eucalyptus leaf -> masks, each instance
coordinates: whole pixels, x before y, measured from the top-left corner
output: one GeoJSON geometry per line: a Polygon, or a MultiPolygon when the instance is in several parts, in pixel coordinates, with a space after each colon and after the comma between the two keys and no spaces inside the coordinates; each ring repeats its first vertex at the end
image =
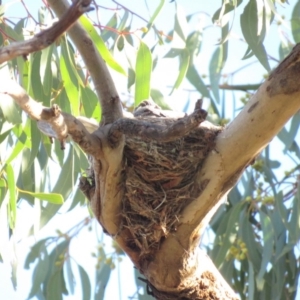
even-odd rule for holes
{"type": "Polygon", "coordinates": [[[258,274],[256,278],[256,282],[258,290],[262,290],[264,287],[265,280],[264,279],[265,272],[267,271],[267,266],[270,262],[271,258],[273,254],[274,238],[273,240],[274,234],[274,232],[272,224],[270,218],[265,213],[260,210],[259,212],[260,220],[262,226],[263,236],[263,245],[262,260],[260,269],[258,274]]]}
{"type": "Polygon", "coordinates": [[[136,62],[135,73],[135,101],[134,99],[135,106],[138,106],[141,101],[149,99],[150,93],[151,82],[152,64],[152,55],[149,48],[148,47],[145,43],[141,42],[138,50],[136,62]]]}
{"type": "Polygon", "coordinates": [[[85,29],[88,33],[99,52],[104,60],[111,68],[120,73],[124,75],[126,75],[126,73],[122,66],[117,63],[107,48],[104,42],[100,36],[96,31],[93,25],[88,19],[87,17],[83,16],[80,17],[80,22],[81,24],[85,29]]]}
{"type": "Polygon", "coordinates": [[[266,51],[263,43],[263,39],[261,30],[259,30],[259,24],[260,20],[258,17],[258,9],[256,0],[250,0],[246,6],[240,18],[240,22],[243,35],[246,41],[253,52],[263,66],[267,71],[271,71],[269,64],[266,51]]]}

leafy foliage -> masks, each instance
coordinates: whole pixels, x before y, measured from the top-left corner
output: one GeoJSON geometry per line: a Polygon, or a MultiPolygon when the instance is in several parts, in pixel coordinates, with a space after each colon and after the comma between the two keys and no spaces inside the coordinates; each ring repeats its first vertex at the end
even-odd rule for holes
{"type": "MultiPolygon", "coordinates": [[[[108,16],[106,25],[93,14],[82,17],[80,21],[113,73],[124,81],[124,106],[130,111],[143,100],[150,97],[163,107],[171,106],[167,95],[171,93],[174,98],[180,90],[187,89],[187,99],[181,99],[181,106],[188,110],[193,97],[206,97],[209,101],[208,110],[213,121],[223,125],[234,117],[263,79],[263,72],[270,72],[273,66],[287,55],[292,47],[291,36],[295,43],[299,42],[300,14],[300,0],[295,4],[292,11],[290,24],[281,17],[282,9],[280,1],[264,0],[225,0],[206,18],[204,14],[194,12],[186,17],[183,6],[156,0],[154,9],[149,11],[149,20],[145,20],[137,11],[119,5],[115,12],[96,5],[96,13],[104,11],[108,16]],[[172,75],[164,68],[164,76],[169,78],[164,83],[168,88],[164,90],[154,86],[154,79],[162,71],[160,66],[169,60],[178,69],[172,75]],[[161,31],[160,15],[174,6],[174,25],[161,31]],[[218,40],[207,50],[211,26],[217,31],[218,40]],[[136,19],[141,19],[142,26],[136,25],[136,19]],[[275,40],[273,31],[278,29],[275,40]],[[242,41],[235,41],[236,34],[242,41]],[[130,92],[134,85],[134,96],[130,92]],[[273,52],[278,46],[278,54],[273,52]],[[267,40],[270,34],[273,40],[267,40]],[[240,49],[235,51],[231,46],[240,49]]],[[[300,152],[297,140],[300,115],[298,112],[273,142],[247,170],[236,187],[228,194],[228,202],[224,203],[212,220],[202,245],[208,252],[225,277],[234,287],[242,299],[295,299],[297,291],[300,268],[298,242],[300,238],[300,195],[299,178],[300,152]],[[273,160],[281,156],[283,161],[273,160]]],[[[77,189],[77,179],[88,167],[88,160],[78,147],[70,143],[65,151],[61,151],[57,143],[53,144],[37,130],[36,124],[19,111],[12,100],[4,97],[0,102],[0,253],[3,261],[10,263],[6,249],[17,231],[16,225],[25,202],[40,216],[32,222],[31,235],[35,234],[62,210],[72,211],[75,207],[85,205],[85,198],[77,189]]],[[[47,106],[56,103],[66,112],[100,120],[101,109],[88,73],[79,55],[66,34],[45,50],[30,55],[25,59],[20,57],[0,66],[0,78],[15,76],[31,96],[47,106]]],[[[115,245],[111,255],[101,246],[94,255],[96,261],[95,284],[91,284],[92,270],[86,270],[73,259],[69,248],[73,238],[92,221],[88,218],[65,233],[58,231],[55,236],[42,239],[33,245],[25,262],[25,269],[32,269],[32,284],[27,298],[50,299],[63,299],[64,295],[75,293],[75,277],[79,278],[84,299],[102,299],[116,262],[123,253],[115,245]]],[[[17,22],[10,16],[9,5],[16,5],[12,1],[0,6],[0,42],[2,47],[12,42],[29,38],[32,32],[52,23],[52,15],[47,7],[40,8],[38,15],[39,24],[30,13],[17,22]]],[[[148,299],[143,282],[137,279],[135,299],[148,299]]],[[[12,278],[14,285],[17,278],[13,274],[12,278]]],[[[292,9],[285,4],[284,10],[292,9]]],[[[17,265],[11,264],[14,271],[17,265]]]]}

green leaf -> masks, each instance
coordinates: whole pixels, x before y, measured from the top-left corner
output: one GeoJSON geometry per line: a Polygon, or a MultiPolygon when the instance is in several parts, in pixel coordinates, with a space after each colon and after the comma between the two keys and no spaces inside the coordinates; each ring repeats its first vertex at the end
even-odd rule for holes
{"type": "Polygon", "coordinates": [[[115,29],[117,25],[118,18],[116,13],[114,13],[110,20],[108,22],[105,26],[101,33],[101,36],[104,42],[107,42],[110,37],[113,37],[114,40],[116,35],[117,37],[117,34],[112,30],[110,29],[115,29]]]}
{"type": "Polygon", "coordinates": [[[254,276],[254,272],[253,265],[250,261],[249,264],[249,270],[248,281],[249,291],[249,295],[248,300],[255,300],[254,295],[255,289],[254,276]]]}
{"type": "Polygon", "coordinates": [[[256,281],[258,290],[262,290],[263,289],[265,280],[264,281],[264,276],[267,270],[267,266],[269,263],[273,254],[274,236],[274,232],[271,221],[268,215],[263,212],[260,209],[259,214],[260,218],[260,222],[262,226],[263,236],[263,245],[262,260],[260,269],[258,274],[256,278],[256,281]]]}
{"type": "Polygon", "coordinates": [[[218,267],[222,266],[221,265],[224,261],[227,253],[232,243],[230,237],[235,231],[235,227],[237,222],[238,222],[240,214],[242,209],[245,204],[244,200],[243,202],[240,202],[231,209],[230,216],[230,220],[227,224],[226,232],[225,233],[223,238],[222,239],[222,245],[214,261],[215,265],[218,267]]]}
{"type": "Polygon", "coordinates": [[[42,50],[40,66],[40,74],[41,80],[45,94],[48,95],[51,93],[52,85],[52,70],[51,66],[52,56],[54,45],[53,43],[52,45],[42,50]]]}
{"type": "Polygon", "coordinates": [[[46,296],[46,299],[54,300],[57,299],[62,299],[62,294],[68,295],[68,291],[66,289],[65,280],[63,274],[64,257],[68,249],[70,243],[70,239],[65,239],[61,242],[56,244],[56,247],[52,251],[49,256],[49,266],[48,270],[47,275],[43,283],[44,296],[46,296]]]}
{"type": "Polygon", "coordinates": [[[63,296],[64,280],[63,271],[62,269],[57,271],[51,276],[47,285],[47,300],[63,300],[63,296]]]}
{"type": "Polygon", "coordinates": [[[6,165],[7,184],[8,188],[9,196],[8,213],[9,225],[11,229],[14,229],[16,221],[17,207],[17,198],[16,193],[15,178],[14,171],[11,165],[9,164],[6,165]]]}
{"type": "Polygon", "coordinates": [[[128,70],[128,77],[127,88],[129,92],[131,87],[135,82],[135,71],[133,69],[129,67],[128,70]]]}
{"type": "MultiPolygon", "coordinates": [[[[70,289],[70,293],[73,294],[74,294],[75,282],[76,284],[75,280],[74,275],[72,270],[71,259],[72,258],[68,257],[65,262],[65,269],[67,274],[68,285],[70,289]]],[[[85,292],[83,290],[83,296],[85,292]]],[[[89,298],[88,298],[89,300],[91,299],[89,298]]]]}
{"type": "Polygon", "coordinates": [[[201,94],[204,97],[210,98],[210,95],[208,90],[202,79],[198,73],[194,65],[191,65],[188,69],[187,74],[187,78],[190,82],[201,94]]]}
{"type": "Polygon", "coordinates": [[[63,199],[62,195],[54,193],[40,193],[32,192],[21,190],[19,189],[20,194],[27,194],[39,199],[42,200],[55,204],[62,204],[64,203],[64,199],[63,199]]]}
{"type": "Polygon", "coordinates": [[[261,15],[259,20],[258,15],[258,11],[257,4],[256,0],[250,0],[246,6],[240,18],[241,27],[243,35],[246,41],[253,52],[260,62],[269,73],[271,71],[269,64],[266,51],[262,43],[264,38],[262,30],[258,27],[262,17],[261,15]]]}
{"type": "Polygon", "coordinates": [[[119,51],[122,51],[124,49],[124,45],[125,41],[124,42],[124,38],[121,34],[117,40],[117,47],[119,51]]]}
{"type": "MultiPolygon", "coordinates": [[[[27,83],[28,88],[27,89],[32,97],[40,102],[44,105],[46,106],[50,106],[50,102],[51,94],[47,95],[44,94],[44,91],[43,86],[41,80],[40,73],[41,55],[41,51],[34,53],[29,56],[28,76],[29,80],[25,80],[27,83]]],[[[24,74],[25,79],[26,79],[25,75],[27,74],[24,74]]]]}
{"type": "MultiPolygon", "coordinates": [[[[72,148],[71,148],[68,154],[68,156],[64,164],[64,166],[58,177],[57,181],[52,191],[52,193],[57,193],[61,195],[64,199],[67,199],[70,194],[73,190],[74,186],[74,168],[75,170],[74,161],[74,153],[72,148]]],[[[46,206],[43,210],[41,215],[40,226],[41,228],[57,213],[61,206],[55,204],[49,203],[48,202],[46,206]]]]}
{"type": "Polygon", "coordinates": [[[39,257],[37,265],[36,265],[32,275],[32,284],[30,292],[28,298],[32,298],[34,296],[39,292],[41,285],[44,281],[48,272],[49,268],[49,259],[48,254],[45,247],[42,247],[45,249],[42,249],[39,253],[39,257]]]}
{"type": "Polygon", "coordinates": [[[111,268],[109,264],[104,263],[101,268],[96,271],[96,286],[95,291],[96,289],[95,298],[96,299],[104,299],[105,291],[105,289],[109,280],[111,272],[111,268]]]}
{"type": "Polygon", "coordinates": [[[38,154],[39,150],[39,146],[41,142],[41,134],[37,127],[37,125],[35,121],[34,120],[30,120],[31,124],[30,128],[31,130],[30,136],[31,140],[31,146],[30,157],[27,167],[30,167],[33,162],[36,158],[38,154]]]}
{"type": "Polygon", "coordinates": [[[164,96],[159,90],[155,89],[151,89],[150,95],[154,102],[160,106],[162,108],[166,110],[170,110],[171,109],[169,105],[166,102],[164,98],[164,96]]]}
{"type": "Polygon", "coordinates": [[[79,20],[81,24],[88,33],[103,59],[111,68],[120,73],[126,76],[127,75],[124,69],[116,62],[111,54],[107,48],[104,42],[100,36],[99,36],[94,27],[87,17],[83,16],[81,16],[79,20]]]}
{"type": "MultiPolygon", "coordinates": [[[[86,300],[90,300],[91,296],[91,286],[89,278],[87,273],[82,266],[78,265],[78,268],[81,281],[82,290],[83,298],[81,299],[86,300]]],[[[103,299],[101,298],[96,298],[99,299],[103,299]]]]}
{"type": "Polygon", "coordinates": [[[75,115],[75,116],[79,115],[79,87],[80,79],[77,73],[76,68],[74,64],[71,50],[69,46],[64,39],[61,46],[60,69],[64,86],[72,109],[71,113],[75,115]]]}
{"type": "Polygon", "coordinates": [[[0,178],[0,187],[6,187],[6,181],[2,178],[0,178]]]}
{"type": "Polygon", "coordinates": [[[176,4],[176,8],[175,21],[173,37],[172,44],[174,48],[185,48],[188,30],[188,25],[187,21],[186,16],[182,7],[177,3],[176,4]]]}
{"type": "Polygon", "coordinates": [[[118,31],[120,32],[123,31],[126,26],[127,20],[128,22],[129,14],[128,10],[126,10],[125,9],[124,14],[122,18],[118,27],[118,31]]]}
{"type": "Polygon", "coordinates": [[[22,123],[21,115],[20,110],[15,103],[13,99],[9,97],[5,97],[5,101],[0,101],[0,108],[2,111],[4,118],[4,119],[13,124],[18,124],[22,123]]]}
{"type": "MultiPolygon", "coordinates": [[[[24,143],[19,140],[18,140],[13,149],[9,157],[7,158],[6,163],[10,164],[21,152],[24,149],[25,145],[24,143]]],[[[22,136],[26,136],[25,134],[22,136]]]]}
{"type": "Polygon", "coordinates": [[[34,263],[35,260],[39,258],[41,254],[43,249],[44,249],[47,242],[48,241],[52,238],[51,237],[47,237],[47,238],[41,240],[36,243],[32,246],[30,251],[27,256],[25,261],[24,266],[25,269],[29,269],[30,268],[30,264],[34,263]]]}
{"type": "Polygon", "coordinates": [[[137,55],[135,71],[136,78],[135,83],[135,103],[134,101],[135,106],[138,106],[141,101],[149,99],[150,93],[151,80],[152,64],[152,56],[150,51],[147,45],[141,41],[140,44],[137,55]]]}
{"type": "Polygon", "coordinates": [[[147,23],[147,28],[148,30],[141,36],[143,37],[147,34],[153,25],[155,20],[161,11],[165,3],[165,0],[160,0],[159,5],[158,5],[150,19],[148,25],[147,23]]]}
{"type": "Polygon", "coordinates": [[[242,56],[242,60],[245,60],[253,56],[254,54],[250,47],[248,45],[248,47],[243,57],[242,56]]]}
{"type": "Polygon", "coordinates": [[[295,196],[293,200],[293,204],[292,208],[291,213],[289,224],[289,243],[295,244],[299,241],[300,233],[300,217],[299,219],[300,211],[300,186],[298,186],[296,195],[295,196]]]}
{"type": "Polygon", "coordinates": [[[170,96],[174,91],[174,90],[179,88],[182,82],[186,75],[189,65],[190,58],[189,51],[186,49],[184,49],[181,53],[180,58],[179,73],[177,77],[176,81],[171,91],[170,96]]]}
{"type": "Polygon", "coordinates": [[[297,1],[296,5],[294,7],[292,14],[291,25],[293,38],[295,42],[296,43],[300,42],[300,1],[297,1]]]}
{"type": "Polygon", "coordinates": [[[166,58],[173,58],[178,56],[181,55],[182,51],[183,53],[183,49],[171,48],[168,53],[163,57],[166,58]]]}
{"type": "Polygon", "coordinates": [[[242,2],[242,0],[232,1],[223,0],[223,4],[222,5],[214,14],[212,18],[212,22],[215,23],[215,22],[220,20],[228,13],[236,9],[242,2]]]}
{"type": "Polygon", "coordinates": [[[22,35],[18,34],[16,30],[15,30],[11,27],[7,25],[7,22],[1,22],[0,24],[0,28],[2,31],[4,33],[9,37],[13,39],[15,41],[22,41],[24,39],[22,35]]]}
{"type": "Polygon", "coordinates": [[[100,122],[101,118],[101,109],[97,95],[92,91],[90,87],[86,86],[87,87],[80,87],[81,89],[81,93],[83,109],[84,109],[85,116],[89,118],[93,118],[100,122]]]}
{"type": "Polygon", "coordinates": [[[195,53],[196,57],[200,52],[201,47],[202,43],[203,34],[202,33],[202,29],[200,30],[193,31],[191,34],[190,33],[186,41],[186,48],[189,52],[191,57],[192,58],[195,53]]]}
{"type": "Polygon", "coordinates": [[[281,41],[279,47],[279,57],[281,62],[291,51],[293,47],[292,44],[286,41],[285,43],[285,41],[281,41]]]}
{"type": "Polygon", "coordinates": [[[239,223],[239,232],[240,236],[245,243],[248,251],[248,256],[249,260],[253,265],[255,272],[258,272],[260,268],[261,264],[261,256],[259,250],[257,249],[258,245],[255,239],[255,235],[254,234],[253,229],[249,221],[249,216],[246,211],[246,209],[244,209],[241,215],[239,223]]]}
{"type": "Polygon", "coordinates": [[[218,104],[220,102],[219,89],[219,83],[221,76],[221,72],[224,66],[225,62],[225,57],[223,51],[223,45],[222,45],[218,47],[217,47],[211,59],[209,67],[209,75],[211,84],[211,88],[216,101],[217,101],[218,104]]]}

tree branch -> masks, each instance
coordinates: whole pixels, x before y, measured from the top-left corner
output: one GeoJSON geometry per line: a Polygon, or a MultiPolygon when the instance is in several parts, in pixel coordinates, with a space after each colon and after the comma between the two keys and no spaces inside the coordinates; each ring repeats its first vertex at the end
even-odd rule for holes
{"type": "Polygon", "coordinates": [[[0,48],[0,64],[4,62],[12,59],[18,56],[25,56],[29,54],[43,49],[47,47],[53,43],[56,39],[73,25],[82,14],[91,10],[90,4],[91,0],[75,0],[69,8],[61,17],[59,21],[49,28],[37,34],[32,38],[25,41],[15,42],[5,47],[0,48]]]}
{"type": "MultiPolygon", "coordinates": [[[[102,58],[89,36],[80,24],[76,23],[68,32],[71,38],[81,55],[94,83],[96,91],[102,107],[102,116],[101,123],[105,125],[113,122],[123,116],[121,102],[113,81],[106,64],[102,58]]],[[[68,2],[65,0],[48,0],[49,4],[59,18],[68,10],[69,6],[68,2]]]]}
{"type": "Polygon", "coordinates": [[[25,112],[34,120],[39,121],[38,126],[47,136],[56,138],[60,141],[63,149],[66,138],[70,134],[73,140],[88,154],[95,156],[101,149],[99,141],[95,134],[90,134],[83,124],[78,119],[71,115],[60,111],[60,109],[56,104],[51,108],[47,108],[34,100],[30,97],[23,88],[14,81],[10,81],[2,82],[0,88],[0,94],[11,96],[14,100],[21,108],[25,112]]]}
{"type": "Polygon", "coordinates": [[[162,142],[169,142],[177,139],[187,134],[205,120],[207,114],[206,110],[198,109],[190,115],[182,118],[176,121],[170,125],[161,125],[137,119],[128,119],[126,118],[120,119],[114,122],[108,134],[108,138],[113,148],[114,147],[122,134],[130,137],[137,136],[144,140],[162,142]]]}
{"type": "MultiPolygon", "coordinates": [[[[261,86],[254,96],[248,102],[238,116],[217,136],[215,150],[210,152],[197,178],[198,185],[204,187],[201,194],[185,208],[180,219],[180,224],[175,232],[166,239],[152,262],[147,266],[145,275],[156,288],[162,287],[162,291],[169,287],[171,291],[175,281],[178,285],[185,276],[179,270],[188,263],[192,266],[197,263],[190,253],[197,252],[200,239],[212,216],[223,202],[224,197],[235,184],[244,170],[281,129],[284,125],[300,108],[300,86],[298,80],[300,76],[300,45],[297,45],[286,60],[281,63],[261,86]],[[177,251],[169,251],[175,247],[177,251]],[[167,270],[166,265],[170,266],[167,270]]],[[[195,269],[190,269],[190,276],[195,276],[195,269]]]]}

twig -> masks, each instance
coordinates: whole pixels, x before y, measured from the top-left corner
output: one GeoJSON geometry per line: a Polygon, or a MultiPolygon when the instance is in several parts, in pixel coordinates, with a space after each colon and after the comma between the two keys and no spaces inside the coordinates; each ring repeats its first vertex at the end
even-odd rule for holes
{"type": "Polygon", "coordinates": [[[48,136],[57,138],[61,142],[62,150],[64,147],[64,143],[69,133],[74,141],[87,153],[91,155],[96,155],[100,149],[99,139],[94,135],[89,133],[83,124],[75,117],[69,114],[61,112],[59,107],[55,105],[51,108],[47,108],[34,100],[30,97],[23,88],[14,81],[10,80],[11,81],[1,82],[0,91],[0,95],[5,94],[13,98],[14,100],[21,108],[25,112],[34,120],[42,122],[39,128],[44,128],[43,132],[45,132],[48,136]],[[49,128],[45,127],[45,123],[49,125],[49,128]]]}
{"type": "Polygon", "coordinates": [[[57,23],[56,23],[51,27],[37,34],[31,39],[24,41],[16,42],[9,45],[0,49],[0,63],[10,60],[18,56],[25,56],[31,53],[45,48],[52,44],[56,39],[75,23],[78,18],[83,14],[91,10],[90,4],[91,0],[76,0],[70,7],[57,23]]]}

